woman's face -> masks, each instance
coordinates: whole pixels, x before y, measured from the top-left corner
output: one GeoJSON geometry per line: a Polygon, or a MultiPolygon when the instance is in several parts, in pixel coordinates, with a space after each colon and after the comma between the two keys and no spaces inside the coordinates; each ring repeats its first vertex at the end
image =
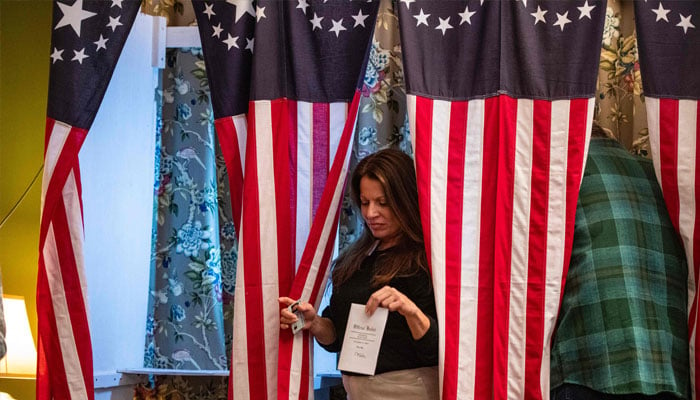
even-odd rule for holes
{"type": "Polygon", "coordinates": [[[365,176],[360,180],[360,194],[361,212],[364,219],[374,237],[380,241],[379,249],[385,249],[393,246],[398,243],[401,233],[401,229],[396,216],[388,204],[383,187],[379,181],[365,176]]]}

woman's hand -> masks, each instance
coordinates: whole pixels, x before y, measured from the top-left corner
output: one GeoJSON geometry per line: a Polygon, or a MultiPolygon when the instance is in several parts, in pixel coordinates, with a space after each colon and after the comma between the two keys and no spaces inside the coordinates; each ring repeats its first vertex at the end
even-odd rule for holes
{"type": "Polygon", "coordinates": [[[420,309],[406,296],[398,290],[389,286],[385,286],[374,292],[370,297],[365,307],[365,311],[368,315],[372,315],[377,308],[381,306],[390,310],[398,312],[405,317],[410,317],[420,312],[420,309]]]}
{"type": "MultiPolygon", "coordinates": [[[[294,300],[288,297],[282,297],[278,299],[281,306],[283,306],[280,311],[280,329],[286,329],[290,328],[291,324],[297,321],[298,319],[296,315],[288,310],[288,306],[296,302],[294,300]]],[[[310,328],[314,321],[318,316],[313,306],[307,302],[300,302],[297,306],[297,310],[302,313],[305,323],[302,329],[307,330],[310,328]]]]}
{"type": "Polygon", "coordinates": [[[400,291],[389,286],[384,286],[371,295],[365,307],[365,311],[368,315],[372,315],[379,306],[389,309],[389,311],[396,311],[405,318],[414,339],[417,340],[423,337],[430,327],[430,319],[416,305],[416,304],[400,291]]]}
{"type": "MultiPolygon", "coordinates": [[[[304,318],[305,323],[302,329],[307,330],[315,337],[317,341],[325,345],[333,343],[336,339],[336,335],[335,328],[331,320],[327,318],[319,317],[313,305],[307,302],[300,302],[297,306],[297,311],[301,312],[304,318]]],[[[296,301],[288,297],[280,297],[278,300],[282,307],[280,310],[280,329],[288,329],[292,323],[296,322],[298,318],[295,314],[289,311],[287,307],[296,301]]]]}

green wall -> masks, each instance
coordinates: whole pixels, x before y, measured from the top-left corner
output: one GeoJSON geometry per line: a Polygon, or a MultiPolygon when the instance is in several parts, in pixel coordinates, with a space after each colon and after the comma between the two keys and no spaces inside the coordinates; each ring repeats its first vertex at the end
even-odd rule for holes
{"type": "MultiPolygon", "coordinates": [[[[52,3],[47,0],[0,0],[0,218],[5,216],[26,188],[42,164],[49,63],[52,3]]],[[[36,342],[36,287],[40,209],[41,176],[39,177],[20,206],[0,230],[0,263],[3,291],[8,294],[24,296],[27,301],[31,327],[36,342]]],[[[34,399],[35,380],[0,379],[0,391],[8,392],[18,399],[34,399]]]]}

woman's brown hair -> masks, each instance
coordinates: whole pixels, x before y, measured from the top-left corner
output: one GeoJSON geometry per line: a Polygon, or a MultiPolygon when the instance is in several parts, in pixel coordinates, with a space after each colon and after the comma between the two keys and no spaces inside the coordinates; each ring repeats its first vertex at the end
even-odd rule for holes
{"type": "MultiPolygon", "coordinates": [[[[377,181],[382,185],[387,203],[398,221],[401,231],[399,242],[389,251],[381,256],[382,258],[377,264],[377,269],[371,281],[372,287],[378,287],[387,283],[396,276],[407,276],[415,274],[421,270],[428,271],[427,261],[419,212],[416,176],[413,161],[408,155],[398,150],[386,149],[367,156],[359,162],[352,174],[350,182],[350,196],[356,208],[360,210],[360,181],[364,176],[377,181]]],[[[347,280],[359,269],[362,262],[371,252],[376,240],[365,223],[361,237],[341,254],[335,262],[332,277],[333,285],[338,286],[347,280]]]]}

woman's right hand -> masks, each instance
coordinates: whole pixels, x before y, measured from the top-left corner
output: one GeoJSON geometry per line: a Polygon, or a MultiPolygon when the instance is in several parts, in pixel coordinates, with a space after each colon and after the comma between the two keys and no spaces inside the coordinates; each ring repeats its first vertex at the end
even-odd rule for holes
{"type": "MultiPolygon", "coordinates": [[[[335,328],[331,320],[327,318],[320,317],[317,313],[313,305],[308,302],[300,302],[297,306],[297,310],[301,312],[304,318],[305,323],[302,329],[307,330],[314,336],[319,343],[326,345],[333,343],[336,339],[336,333],[335,328]]],[[[292,323],[296,322],[297,318],[295,314],[288,310],[288,307],[297,301],[288,297],[281,297],[278,299],[280,306],[280,329],[289,329],[292,323]]]]}
{"type": "MultiPolygon", "coordinates": [[[[297,301],[288,297],[280,297],[278,300],[282,307],[280,310],[280,329],[286,329],[290,328],[291,324],[297,321],[298,317],[287,308],[289,306],[297,301]]],[[[318,316],[313,306],[307,302],[300,302],[297,306],[297,310],[302,313],[305,323],[302,329],[307,330],[310,328],[314,321],[318,316]]]]}

